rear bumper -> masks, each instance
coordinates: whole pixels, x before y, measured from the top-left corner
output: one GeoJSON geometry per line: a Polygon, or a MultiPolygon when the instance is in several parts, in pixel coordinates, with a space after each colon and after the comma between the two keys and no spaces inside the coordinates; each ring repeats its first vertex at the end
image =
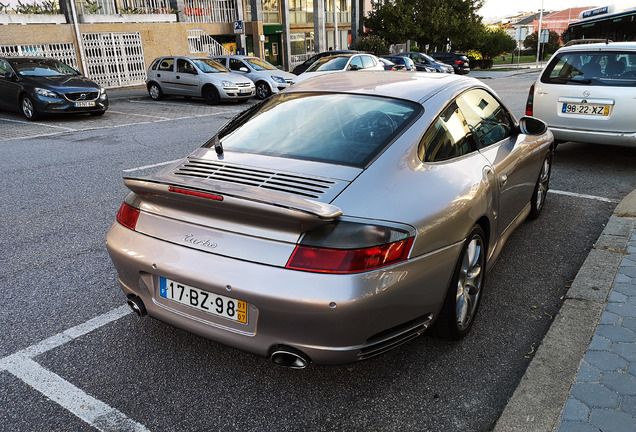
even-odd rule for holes
{"type": "Polygon", "coordinates": [[[308,273],[234,259],[169,243],[137,233],[115,222],[107,235],[107,248],[119,275],[120,284],[126,296],[135,295],[142,299],[149,315],[182,329],[233,347],[267,357],[277,345],[285,345],[300,350],[316,363],[331,364],[347,363],[371,357],[420,334],[434,321],[443,300],[462,244],[377,271],[348,275],[308,273]],[[158,296],[159,275],[206,291],[248,302],[248,324],[242,324],[209,314],[158,296]]]}
{"type": "Polygon", "coordinates": [[[636,132],[630,132],[626,133],[620,132],[605,132],[565,128],[550,126],[549,127],[557,141],[572,141],[596,144],[630,147],[636,147],[636,132]]]}

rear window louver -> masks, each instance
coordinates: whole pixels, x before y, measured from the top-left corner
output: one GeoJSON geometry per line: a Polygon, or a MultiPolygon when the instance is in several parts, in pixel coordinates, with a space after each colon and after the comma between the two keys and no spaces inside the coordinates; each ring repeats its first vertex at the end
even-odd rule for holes
{"type": "Polygon", "coordinates": [[[309,198],[321,198],[336,183],[326,179],[279,172],[242,166],[233,165],[200,159],[190,158],[174,171],[174,175],[203,179],[207,179],[257,187],[309,198]]]}

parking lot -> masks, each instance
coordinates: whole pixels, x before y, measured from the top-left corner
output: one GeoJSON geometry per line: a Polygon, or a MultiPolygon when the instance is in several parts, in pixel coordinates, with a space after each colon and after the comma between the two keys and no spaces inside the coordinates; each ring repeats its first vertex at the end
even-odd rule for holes
{"type": "MultiPolygon", "coordinates": [[[[16,113],[0,112],[0,148],[3,154],[0,277],[2,283],[0,363],[0,429],[13,431],[232,430],[250,431],[363,430],[489,430],[501,413],[561,304],[561,299],[618,201],[635,188],[636,152],[632,150],[568,143],[558,148],[547,204],[539,220],[524,223],[512,236],[490,275],[473,334],[458,344],[425,335],[389,353],[361,363],[335,367],[311,366],[301,372],[277,367],[264,359],[188,334],[151,319],[137,319],[126,306],[103,240],[127,191],[121,180],[122,175],[140,175],[184,156],[207,140],[222,124],[247,106],[232,104],[209,106],[202,101],[177,99],[155,102],[146,97],[123,97],[112,99],[110,109],[101,119],[86,116],[48,119],[35,123],[26,122],[16,113]]],[[[521,114],[532,75],[487,80],[517,116],[521,114]]]]}

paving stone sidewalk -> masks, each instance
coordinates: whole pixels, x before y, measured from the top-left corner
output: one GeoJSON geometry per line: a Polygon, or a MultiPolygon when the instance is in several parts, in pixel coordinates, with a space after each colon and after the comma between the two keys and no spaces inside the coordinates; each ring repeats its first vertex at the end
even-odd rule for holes
{"type": "Polygon", "coordinates": [[[583,359],[564,408],[558,432],[597,432],[601,431],[624,432],[636,432],[636,231],[631,238],[626,254],[621,263],[606,305],[595,333],[583,359]]]}

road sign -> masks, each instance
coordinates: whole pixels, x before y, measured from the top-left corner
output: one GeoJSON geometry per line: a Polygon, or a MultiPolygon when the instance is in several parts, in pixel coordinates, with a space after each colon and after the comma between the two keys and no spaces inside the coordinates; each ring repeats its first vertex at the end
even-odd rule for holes
{"type": "Polygon", "coordinates": [[[523,41],[526,39],[527,35],[527,28],[525,27],[520,27],[516,29],[516,40],[519,41],[523,41]]]}
{"type": "Polygon", "coordinates": [[[240,34],[244,33],[244,30],[243,21],[238,20],[240,21],[234,21],[234,33],[236,34],[240,34]]]}
{"type": "Polygon", "coordinates": [[[543,29],[541,33],[541,38],[540,42],[543,43],[548,43],[549,37],[549,30],[547,29],[543,29]]]}

